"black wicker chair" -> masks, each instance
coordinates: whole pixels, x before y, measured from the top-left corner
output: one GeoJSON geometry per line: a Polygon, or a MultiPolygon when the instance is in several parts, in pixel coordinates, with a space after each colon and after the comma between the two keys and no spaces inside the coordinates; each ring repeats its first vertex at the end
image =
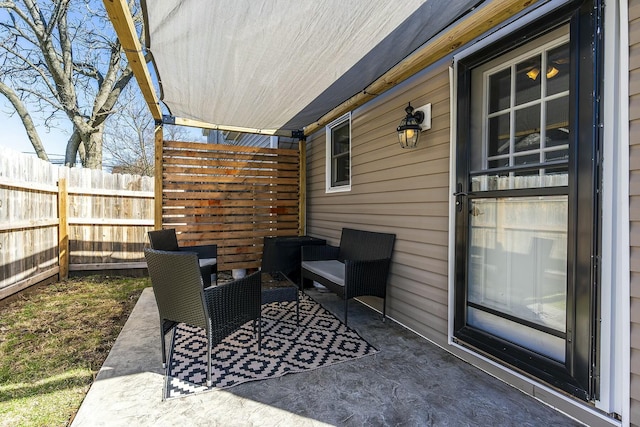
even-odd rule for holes
{"type": "Polygon", "coordinates": [[[382,320],[386,319],[386,290],[395,238],[395,234],[382,233],[343,228],[339,247],[330,245],[302,246],[302,276],[322,284],[344,300],[344,321],[346,326],[348,311],[348,300],[360,296],[375,296],[383,299],[382,320]]]}
{"type": "Polygon", "coordinates": [[[194,252],[198,254],[199,264],[205,288],[211,285],[211,276],[215,275],[217,284],[217,245],[213,244],[207,245],[200,245],[179,247],[176,234],[175,229],[162,229],[148,232],[151,248],[164,251],[183,251],[194,252]]]}
{"type": "Polygon", "coordinates": [[[196,253],[161,251],[146,248],[144,252],[160,316],[162,358],[163,368],[167,367],[166,358],[165,335],[179,323],[183,323],[205,329],[208,341],[207,352],[207,386],[211,387],[211,348],[248,321],[253,321],[254,333],[257,329],[258,352],[261,352],[261,280],[259,272],[220,286],[204,288],[196,253]]]}

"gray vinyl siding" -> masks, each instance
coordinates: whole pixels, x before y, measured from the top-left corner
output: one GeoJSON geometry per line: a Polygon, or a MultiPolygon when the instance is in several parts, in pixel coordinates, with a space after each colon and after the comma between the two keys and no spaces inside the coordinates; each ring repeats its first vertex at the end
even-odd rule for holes
{"type": "Polygon", "coordinates": [[[629,63],[630,75],[629,87],[630,95],[629,104],[630,132],[629,136],[630,150],[630,261],[631,274],[630,278],[631,312],[631,340],[630,419],[631,425],[640,426],[640,0],[629,0],[629,63]]]}
{"type": "MultiPolygon", "coordinates": [[[[448,262],[448,216],[450,139],[449,84],[447,63],[441,62],[429,70],[419,74],[395,89],[352,112],[352,184],[350,192],[326,194],[325,189],[325,131],[318,132],[309,139],[307,149],[308,157],[307,234],[328,239],[329,243],[338,244],[342,227],[350,227],[374,231],[395,233],[397,238],[394,250],[388,292],[387,315],[443,346],[447,344],[448,294],[447,268],[448,262]],[[404,109],[409,101],[416,108],[428,103],[432,103],[432,129],[423,133],[417,149],[404,151],[399,146],[395,129],[404,115],[404,109]]],[[[365,301],[381,310],[381,300],[372,298],[365,301]]]]}

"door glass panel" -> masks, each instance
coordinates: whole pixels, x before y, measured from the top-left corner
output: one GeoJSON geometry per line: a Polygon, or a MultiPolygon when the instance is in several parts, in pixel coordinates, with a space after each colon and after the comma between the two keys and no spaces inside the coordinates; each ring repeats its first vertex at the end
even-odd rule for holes
{"type": "MultiPolygon", "coordinates": [[[[514,161],[515,165],[539,164],[540,162],[540,158],[539,154],[534,154],[532,155],[527,155],[515,156],[514,161]]],[[[537,174],[539,174],[537,170],[532,173],[537,174]]],[[[530,172],[526,174],[531,174],[530,172]]]]}
{"type": "Polygon", "coordinates": [[[546,161],[563,160],[568,160],[568,149],[560,149],[562,150],[547,151],[545,154],[546,161]]]}
{"type": "MultiPolygon", "coordinates": [[[[470,201],[470,212],[468,301],[495,313],[503,313],[510,322],[537,325],[564,333],[566,329],[567,232],[568,210],[568,195],[552,196],[493,198],[474,199],[470,201]]],[[[509,339],[502,331],[501,337],[509,339]]]]}
{"type": "Polygon", "coordinates": [[[522,346],[562,363],[565,362],[565,340],[559,337],[547,334],[534,328],[529,327],[492,314],[485,311],[469,307],[467,313],[469,323],[475,327],[484,330],[518,345],[522,346]]]}
{"type": "Polygon", "coordinates": [[[541,65],[541,55],[538,55],[516,65],[516,105],[520,105],[535,100],[540,99],[541,93],[541,83],[542,79],[540,75],[541,65]]]}
{"type": "Polygon", "coordinates": [[[568,176],[565,165],[561,168],[551,168],[543,169],[541,174],[539,171],[532,171],[513,173],[515,172],[507,173],[503,172],[499,173],[478,175],[471,178],[471,191],[475,192],[482,191],[488,191],[518,189],[536,188],[568,186],[568,176]]]}
{"type": "Polygon", "coordinates": [[[569,90],[570,61],[569,50],[569,44],[567,43],[547,51],[547,71],[546,75],[547,81],[547,96],[554,95],[569,90]]]}
{"type": "Polygon", "coordinates": [[[507,113],[489,119],[489,156],[493,156],[501,154],[509,153],[510,129],[509,117],[511,116],[507,113]]]}
{"type": "Polygon", "coordinates": [[[511,70],[509,68],[489,76],[489,113],[494,113],[510,107],[511,75],[511,70]]]}
{"type": "Polygon", "coordinates": [[[554,147],[563,145],[568,147],[569,139],[568,122],[569,100],[569,96],[563,96],[563,97],[546,102],[546,130],[545,147],[554,147]]]}
{"type": "Polygon", "coordinates": [[[520,152],[524,151],[535,150],[540,147],[540,105],[535,105],[533,106],[518,110],[515,114],[515,134],[516,138],[514,146],[515,152],[520,152]]]}

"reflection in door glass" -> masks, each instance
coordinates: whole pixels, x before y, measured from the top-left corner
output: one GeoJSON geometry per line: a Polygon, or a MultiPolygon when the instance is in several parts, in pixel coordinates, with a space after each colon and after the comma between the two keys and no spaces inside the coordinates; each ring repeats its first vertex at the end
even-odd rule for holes
{"type": "Polygon", "coordinates": [[[568,196],[552,196],[473,199],[470,206],[470,228],[468,300],[473,306],[470,312],[470,324],[484,329],[498,336],[514,342],[530,338],[530,334],[538,334],[534,350],[560,361],[564,356],[564,341],[556,335],[544,333],[532,328],[531,323],[563,334],[566,330],[567,238],[568,196]],[[504,313],[504,318],[495,313],[504,313]]]}

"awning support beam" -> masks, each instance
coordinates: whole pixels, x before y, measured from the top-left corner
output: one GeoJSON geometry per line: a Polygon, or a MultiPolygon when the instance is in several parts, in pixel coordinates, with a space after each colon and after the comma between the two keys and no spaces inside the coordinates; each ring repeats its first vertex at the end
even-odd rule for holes
{"type": "Polygon", "coordinates": [[[161,120],[162,114],[152,81],[133,21],[132,15],[126,0],[103,0],[106,10],[113,25],[119,40],[126,55],[129,65],[133,71],[144,98],[152,115],[155,120],[161,120]]]}
{"type": "Polygon", "coordinates": [[[257,134],[274,136],[293,137],[294,132],[289,130],[267,129],[262,129],[233,126],[215,124],[184,118],[167,115],[162,115],[162,124],[185,126],[206,129],[245,133],[257,134]]]}

